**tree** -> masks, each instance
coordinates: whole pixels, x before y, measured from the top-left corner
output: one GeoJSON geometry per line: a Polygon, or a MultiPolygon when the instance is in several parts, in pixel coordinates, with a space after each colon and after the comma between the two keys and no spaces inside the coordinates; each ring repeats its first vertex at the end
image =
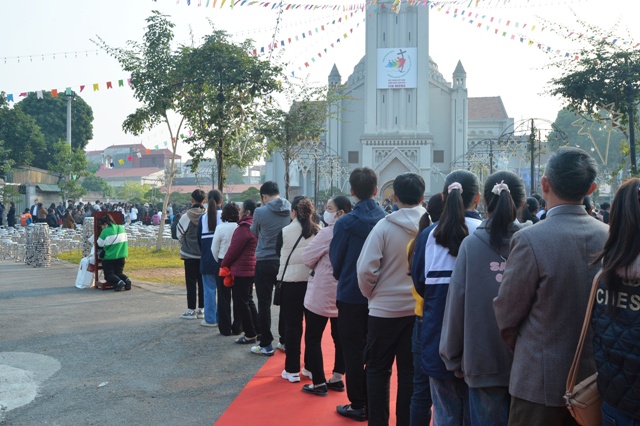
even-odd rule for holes
{"type": "Polygon", "coordinates": [[[237,202],[243,202],[246,200],[252,200],[256,201],[260,200],[260,193],[258,189],[254,187],[249,187],[248,189],[239,194],[233,195],[235,196],[230,197],[230,201],[237,202]]]}
{"type": "Polygon", "coordinates": [[[279,151],[283,157],[285,169],[284,179],[285,185],[285,198],[289,199],[290,179],[290,168],[293,162],[299,158],[303,151],[311,146],[318,145],[320,137],[326,130],[326,120],[335,113],[336,109],[328,107],[336,102],[340,96],[333,90],[327,92],[325,88],[314,88],[299,80],[287,79],[285,84],[287,88],[285,91],[292,106],[286,111],[276,104],[264,112],[259,130],[268,140],[268,152],[279,151]]]}
{"type": "Polygon", "coordinates": [[[87,161],[83,150],[73,151],[66,141],[60,140],[53,146],[53,157],[48,169],[52,172],[58,173],[59,178],[58,185],[61,188],[63,200],[76,199],[87,193],[85,188],[80,185],[80,178],[86,175],[87,161]]]}
{"type": "Polygon", "coordinates": [[[0,140],[4,141],[5,152],[1,158],[6,158],[7,161],[11,161],[16,165],[29,166],[33,165],[35,159],[47,151],[45,140],[40,128],[33,118],[16,108],[10,109],[3,92],[0,95],[0,140]]]}
{"type": "Polygon", "coordinates": [[[98,176],[94,175],[90,175],[81,180],[81,186],[88,191],[97,192],[101,193],[104,197],[108,197],[112,196],[115,192],[113,187],[104,179],[98,176]]]}
{"type": "Polygon", "coordinates": [[[229,168],[227,173],[226,182],[228,184],[241,184],[245,183],[244,180],[244,171],[242,168],[235,166],[229,168]]]}
{"type": "Polygon", "coordinates": [[[228,167],[233,166],[243,167],[257,160],[264,152],[263,139],[255,130],[258,113],[269,101],[269,95],[281,89],[278,80],[281,68],[247,53],[253,50],[250,40],[236,45],[231,42],[226,32],[213,29],[212,34],[205,36],[201,45],[196,47],[184,47],[182,51],[182,63],[179,68],[183,73],[185,82],[182,87],[185,95],[179,107],[181,113],[186,117],[194,133],[186,141],[193,146],[189,152],[193,159],[193,167],[197,168],[199,161],[206,157],[207,151],[214,151],[218,175],[218,188],[223,188],[228,167]]]}
{"type": "MultiPolygon", "coordinates": [[[[174,128],[171,124],[179,105],[184,99],[182,74],[178,70],[179,54],[173,51],[171,46],[174,36],[173,32],[174,24],[168,20],[166,15],[154,10],[151,16],[146,19],[147,25],[142,42],[128,41],[128,48],[117,48],[111,47],[99,37],[95,43],[118,61],[124,70],[131,73],[131,82],[135,98],[143,105],[128,116],[123,124],[123,131],[137,135],[160,124],[166,125],[170,139],[172,155],[166,184],[167,189],[162,210],[164,219],[168,204],[174,177],[176,172],[175,163],[178,139],[184,121],[184,117],[177,117],[178,125],[174,128]]],[[[164,228],[164,220],[161,220],[156,241],[156,249],[161,250],[164,228]]]]}
{"type": "MultiPolygon", "coordinates": [[[[34,92],[28,94],[26,98],[16,104],[15,109],[23,112],[33,118],[43,132],[46,145],[46,152],[37,152],[32,165],[40,168],[47,169],[55,154],[55,145],[60,140],[66,140],[67,130],[66,126],[67,120],[67,98],[63,94],[53,97],[51,92],[43,92],[43,99],[38,99],[34,92]]],[[[72,102],[71,136],[73,151],[84,150],[87,144],[93,137],[93,112],[91,108],[79,95],[72,102]]]]}
{"type": "Polygon", "coordinates": [[[124,185],[116,190],[117,197],[122,200],[129,203],[143,203],[148,201],[148,198],[144,195],[152,189],[148,184],[144,184],[144,185],[132,182],[125,182],[124,185]]]}
{"type": "MultiPolygon", "coordinates": [[[[579,59],[572,61],[560,61],[553,64],[563,71],[561,77],[552,79],[550,93],[565,99],[567,108],[594,121],[608,121],[620,126],[623,133],[629,140],[631,173],[637,175],[635,129],[637,124],[635,118],[640,97],[640,51],[636,49],[625,50],[624,43],[615,43],[620,38],[615,34],[616,28],[605,30],[578,19],[578,23],[585,27],[585,31],[594,36],[581,38],[583,45],[579,52],[579,59]],[[610,114],[602,114],[603,109],[610,114]]],[[[561,32],[570,32],[566,27],[558,25],[561,32]]]]}

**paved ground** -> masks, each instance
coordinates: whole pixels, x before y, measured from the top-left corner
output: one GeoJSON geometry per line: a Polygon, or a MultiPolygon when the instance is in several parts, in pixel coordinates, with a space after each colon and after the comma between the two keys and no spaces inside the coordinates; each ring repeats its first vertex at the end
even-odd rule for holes
{"type": "Polygon", "coordinates": [[[248,353],[248,348],[234,343],[234,337],[222,337],[215,328],[206,328],[199,325],[200,320],[183,320],[178,317],[186,308],[185,290],[163,285],[134,283],[132,291],[119,293],[90,289],[81,290],[74,287],[77,266],[58,261],[49,268],[33,268],[17,263],[0,260],[0,413],[0,425],[212,425],[267,359],[248,353]]]}

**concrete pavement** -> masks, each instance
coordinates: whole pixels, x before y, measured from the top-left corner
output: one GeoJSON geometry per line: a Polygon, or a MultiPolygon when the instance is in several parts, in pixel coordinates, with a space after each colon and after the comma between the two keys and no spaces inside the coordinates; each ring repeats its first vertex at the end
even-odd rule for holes
{"type": "MultiPolygon", "coordinates": [[[[0,261],[0,414],[0,425],[212,425],[267,359],[250,353],[247,346],[234,344],[235,337],[222,337],[216,328],[201,327],[200,320],[183,320],[178,316],[187,309],[184,289],[168,285],[134,282],[132,291],[118,293],[93,289],[77,289],[74,285],[78,266],[63,262],[54,262],[50,268],[34,268],[9,261],[0,261]]],[[[272,329],[277,336],[277,309],[274,309],[272,329]]]]}

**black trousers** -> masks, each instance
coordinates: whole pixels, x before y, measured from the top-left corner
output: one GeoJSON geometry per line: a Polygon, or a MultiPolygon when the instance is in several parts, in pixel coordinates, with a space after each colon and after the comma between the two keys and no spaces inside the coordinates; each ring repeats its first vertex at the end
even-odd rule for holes
{"type": "Polygon", "coordinates": [[[367,393],[366,374],[364,358],[364,349],[366,344],[368,320],[368,308],[367,304],[351,304],[337,301],[338,313],[338,331],[345,361],[347,394],[353,409],[361,409],[367,405],[367,393]]]}
{"type": "Polygon", "coordinates": [[[298,373],[300,369],[301,343],[303,331],[304,303],[304,298],[306,293],[307,281],[302,282],[282,282],[282,288],[281,315],[284,319],[285,331],[286,355],[285,362],[285,370],[290,373],[298,373]]]}
{"type": "Polygon", "coordinates": [[[223,283],[224,278],[216,274],[218,324],[220,333],[225,336],[228,336],[232,334],[239,335],[242,331],[242,321],[238,303],[233,303],[233,323],[231,318],[232,306],[232,295],[234,291],[234,287],[226,287],[223,283]]]}
{"type": "Polygon", "coordinates": [[[408,317],[390,318],[385,318],[369,316],[368,325],[367,344],[365,350],[369,423],[371,425],[388,425],[389,421],[390,387],[390,380],[393,363],[395,359],[398,376],[398,381],[396,405],[396,425],[401,426],[410,424],[410,405],[413,392],[413,370],[412,335],[415,318],[413,315],[408,317]]]}
{"type": "Polygon", "coordinates": [[[246,337],[251,338],[256,337],[259,333],[259,328],[256,324],[258,317],[257,310],[253,298],[253,287],[254,277],[238,277],[236,276],[234,280],[233,291],[232,291],[234,307],[237,306],[240,316],[243,330],[246,337]]]}
{"type": "Polygon", "coordinates": [[[103,269],[105,280],[111,284],[116,285],[120,281],[125,281],[129,278],[123,272],[125,264],[125,258],[118,258],[120,259],[108,260],[103,260],[101,261],[103,269]]]}
{"type": "MultiPolygon", "coordinates": [[[[260,260],[256,262],[255,275],[256,292],[258,300],[258,322],[261,332],[260,347],[269,347],[274,339],[271,330],[271,306],[273,298],[273,291],[277,278],[279,267],[279,260],[260,260]]],[[[281,334],[282,337],[282,330],[280,330],[281,334]]]]}
{"type": "Polygon", "coordinates": [[[321,342],[327,322],[330,321],[331,331],[335,349],[333,372],[345,374],[344,357],[342,351],[342,347],[338,333],[338,319],[325,317],[314,313],[305,308],[305,368],[312,373],[314,386],[326,383],[321,342]]]}
{"type": "Polygon", "coordinates": [[[188,309],[193,310],[197,308],[204,308],[204,294],[202,277],[200,271],[200,259],[184,259],[185,276],[187,295],[187,299],[188,309]],[[197,287],[197,293],[195,292],[197,287]]]}

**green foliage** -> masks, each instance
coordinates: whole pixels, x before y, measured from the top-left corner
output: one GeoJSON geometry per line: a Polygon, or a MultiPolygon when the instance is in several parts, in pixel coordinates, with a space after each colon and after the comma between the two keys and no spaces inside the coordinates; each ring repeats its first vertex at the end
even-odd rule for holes
{"type": "Polygon", "coordinates": [[[53,147],[53,156],[48,168],[49,171],[59,174],[59,179],[58,185],[62,191],[63,200],[77,199],[86,193],[86,189],[80,185],[80,178],[86,175],[87,164],[85,155],[83,150],[72,151],[71,147],[63,140],[59,140],[53,147]]]}
{"type": "Polygon", "coordinates": [[[143,185],[131,182],[127,182],[121,187],[116,189],[116,196],[120,199],[126,202],[131,203],[144,203],[150,201],[147,195],[152,189],[150,185],[146,184],[143,185]]]}
{"type": "Polygon", "coordinates": [[[81,183],[82,187],[89,191],[95,192],[99,192],[105,197],[110,197],[114,195],[115,191],[113,187],[104,179],[98,176],[94,175],[90,175],[82,179],[81,183]]]}
{"type": "Polygon", "coordinates": [[[244,169],[241,168],[236,166],[235,166],[228,168],[226,179],[226,183],[229,184],[244,184],[244,169]]]}
{"type": "Polygon", "coordinates": [[[253,200],[257,202],[261,199],[259,190],[254,187],[249,187],[248,189],[239,194],[233,195],[235,196],[230,197],[229,201],[238,202],[243,202],[246,200],[253,200]]]}
{"type": "Polygon", "coordinates": [[[231,42],[226,32],[213,29],[211,34],[204,37],[201,45],[194,47],[182,47],[178,70],[183,76],[181,89],[184,95],[179,105],[179,110],[187,120],[194,134],[186,140],[193,146],[189,152],[193,159],[195,167],[211,150],[215,155],[218,174],[218,187],[224,188],[225,174],[230,166],[246,166],[258,159],[264,153],[263,138],[255,132],[257,113],[264,107],[269,95],[281,89],[277,79],[282,69],[247,53],[253,49],[249,41],[237,44],[231,42]]]}
{"type": "Polygon", "coordinates": [[[44,137],[39,126],[32,117],[24,113],[21,109],[17,108],[10,109],[5,99],[4,92],[0,93],[0,141],[4,141],[4,152],[0,153],[0,160],[11,161],[16,165],[29,166],[35,165],[40,167],[40,161],[34,161],[41,157],[45,157],[47,153],[47,148],[44,137]]]}
{"type": "MultiPolygon", "coordinates": [[[[55,145],[60,140],[66,140],[67,104],[67,98],[62,94],[56,97],[52,97],[51,92],[45,92],[42,99],[37,99],[37,95],[32,92],[14,107],[33,118],[43,133],[47,149],[43,152],[35,152],[36,156],[33,161],[34,166],[47,169],[55,154],[55,145]]],[[[93,112],[91,108],[79,95],[72,102],[72,117],[71,121],[72,127],[71,135],[73,151],[84,150],[89,140],[93,139],[93,112]]]]}

